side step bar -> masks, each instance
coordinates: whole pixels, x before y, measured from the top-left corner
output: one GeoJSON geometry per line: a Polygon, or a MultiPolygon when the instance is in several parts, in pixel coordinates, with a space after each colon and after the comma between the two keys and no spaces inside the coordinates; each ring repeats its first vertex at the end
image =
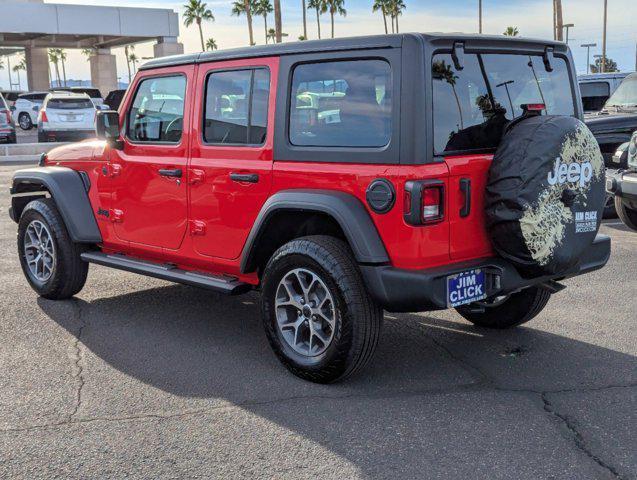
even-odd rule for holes
{"type": "Polygon", "coordinates": [[[100,252],[85,252],[80,255],[84,261],[139,274],[187,285],[203,288],[230,295],[236,295],[244,293],[252,289],[251,285],[244,283],[233,277],[217,275],[212,275],[207,273],[188,271],[177,268],[173,265],[156,263],[127,257],[123,255],[107,254],[100,252]]]}

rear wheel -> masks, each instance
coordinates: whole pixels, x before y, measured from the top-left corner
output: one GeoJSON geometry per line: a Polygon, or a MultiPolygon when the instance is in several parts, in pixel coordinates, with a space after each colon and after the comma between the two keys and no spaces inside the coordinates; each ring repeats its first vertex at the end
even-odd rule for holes
{"type": "Polygon", "coordinates": [[[489,301],[466,305],[457,308],[458,313],[466,319],[476,325],[484,328],[503,329],[514,327],[530,321],[541,312],[548,302],[551,296],[550,292],[539,287],[530,287],[505,297],[498,297],[489,301]]]}
{"type": "Polygon", "coordinates": [[[637,232],[637,210],[633,209],[629,207],[622,201],[620,197],[615,197],[615,205],[617,213],[622,222],[628,227],[633,230],[637,232]]]}
{"type": "Polygon", "coordinates": [[[603,218],[605,219],[609,219],[616,218],[618,215],[615,207],[614,198],[612,195],[607,194],[606,199],[606,203],[604,207],[603,214],[603,218]]]}
{"type": "Polygon", "coordinates": [[[61,217],[52,198],[31,201],[25,208],[20,218],[18,230],[18,249],[21,266],[30,286],[40,295],[46,298],[56,300],[69,298],[78,293],[83,287],[86,281],[88,270],[88,264],[81,259],[80,255],[84,250],[84,246],[72,242],[61,217]]]}
{"type": "Polygon", "coordinates": [[[21,113],[18,118],[18,123],[21,129],[26,131],[32,129],[33,127],[33,123],[29,114],[27,113],[21,113]]]}
{"type": "Polygon", "coordinates": [[[311,236],[293,240],[282,247],[275,253],[267,264],[263,278],[262,313],[266,333],[271,346],[282,363],[294,374],[304,379],[319,383],[329,383],[348,377],[363,368],[372,357],[378,342],[383,316],[382,309],[369,297],[351,251],[343,241],[329,236],[311,236]]]}

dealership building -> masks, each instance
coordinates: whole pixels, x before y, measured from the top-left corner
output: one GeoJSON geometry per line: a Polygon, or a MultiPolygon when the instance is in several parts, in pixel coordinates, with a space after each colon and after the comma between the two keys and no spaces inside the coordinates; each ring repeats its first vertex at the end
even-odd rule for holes
{"type": "Polygon", "coordinates": [[[0,6],[0,56],[7,55],[23,50],[25,55],[29,88],[33,91],[49,90],[49,65],[47,49],[52,48],[77,49],[93,49],[89,59],[92,85],[100,89],[103,95],[117,88],[116,58],[111,52],[112,48],[143,42],[155,41],[154,56],[159,57],[183,53],[183,45],[178,42],[179,28],[178,14],[169,9],[116,7],[46,3],[42,0],[5,0],[0,6]]]}

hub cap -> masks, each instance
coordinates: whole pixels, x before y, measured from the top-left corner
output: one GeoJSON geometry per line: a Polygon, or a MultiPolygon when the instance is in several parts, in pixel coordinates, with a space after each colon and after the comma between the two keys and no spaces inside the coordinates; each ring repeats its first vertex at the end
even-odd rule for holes
{"type": "Polygon", "coordinates": [[[45,282],[51,277],[55,264],[55,251],[52,237],[46,225],[38,220],[34,220],[28,226],[24,238],[24,251],[27,264],[32,276],[41,282],[45,282]]]}
{"type": "Polygon", "coordinates": [[[19,123],[21,128],[25,130],[29,128],[31,122],[28,116],[24,115],[22,115],[19,119],[19,123]]]}
{"type": "Polygon", "coordinates": [[[297,353],[309,357],[320,355],[328,348],[334,336],[336,313],[333,297],[323,280],[316,274],[306,269],[296,269],[286,274],[279,283],[276,294],[275,307],[278,328],[283,338],[297,353]]]}

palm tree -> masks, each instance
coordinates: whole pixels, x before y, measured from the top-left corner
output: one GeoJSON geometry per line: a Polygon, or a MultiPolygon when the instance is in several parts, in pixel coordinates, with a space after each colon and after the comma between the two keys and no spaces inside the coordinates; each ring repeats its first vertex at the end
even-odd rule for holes
{"type": "Polygon", "coordinates": [[[135,49],[134,45],[127,45],[124,47],[125,53],[124,51],[127,64],[127,69],[128,73],[129,85],[132,81],[132,77],[130,63],[130,56],[134,50],[135,49]]]}
{"type": "Polygon", "coordinates": [[[381,11],[383,18],[385,34],[388,34],[387,15],[388,11],[388,7],[389,1],[387,0],[375,0],[375,1],[372,7],[373,12],[381,11]]]}
{"type": "Polygon", "coordinates": [[[130,62],[133,67],[133,74],[135,73],[136,69],[136,64],[139,60],[135,53],[131,53],[128,58],[130,62]]]}
{"type": "Polygon", "coordinates": [[[188,27],[195,23],[196,23],[199,29],[202,50],[205,50],[204,37],[203,38],[202,23],[204,21],[214,21],[215,19],[210,9],[207,8],[207,3],[200,0],[189,0],[189,2],[184,5],[185,9],[184,14],[184,25],[188,27]]]}
{"type": "Polygon", "coordinates": [[[392,23],[392,32],[399,33],[399,29],[398,18],[402,13],[406,6],[403,0],[388,0],[388,11],[391,17],[392,23]]]}
{"type": "Polygon", "coordinates": [[[53,64],[55,68],[55,70],[57,81],[58,87],[61,87],[61,83],[59,65],[59,58],[57,52],[58,49],[49,49],[48,52],[49,62],[53,64]]]}
{"type": "Polygon", "coordinates": [[[518,36],[519,32],[518,27],[514,26],[510,26],[506,28],[506,29],[503,33],[503,35],[513,37],[518,36]]]}
{"type": "Polygon", "coordinates": [[[331,37],[334,38],[334,19],[335,13],[345,17],[347,13],[344,7],[345,0],[325,0],[325,3],[330,14],[331,22],[331,37]]]}
{"type": "Polygon", "coordinates": [[[317,24],[318,32],[318,38],[321,39],[320,15],[327,12],[327,8],[325,0],[309,0],[307,8],[310,9],[315,9],[316,13],[317,24]]]}
{"type": "Polygon", "coordinates": [[[62,66],[63,82],[63,83],[66,88],[67,84],[66,74],[65,67],[65,62],[67,59],[67,55],[65,50],[60,48],[61,49],[56,49],[59,58],[62,66]]]}
{"type": "Polygon", "coordinates": [[[273,7],[270,0],[256,0],[256,1],[253,7],[253,11],[255,15],[263,16],[264,22],[265,42],[268,43],[268,27],[267,18],[268,14],[273,13],[273,7]]]}
{"type": "MultiPolygon", "coordinates": [[[[18,90],[21,90],[21,86],[20,73],[21,70],[26,70],[26,62],[24,58],[22,58],[20,62],[13,67],[12,70],[17,74],[18,84],[18,90]]],[[[0,65],[0,69],[2,68],[0,65]]]]}
{"type": "Polygon", "coordinates": [[[281,6],[280,0],[274,0],[274,14],[275,20],[276,42],[281,44],[283,35],[282,29],[281,6]]]}
{"type": "Polygon", "coordinates": [[[267,36],[265,37],[275,42],[276,42],[276,31],[274,28],[270,28],[267,33],[267,36]]]}
{"type": "Polygon", "coordinates": [[[255,13],[258,8],[257,7],[256,2],[260,0],[238,0],[233,3],[231,14],[234,16],[240,17],[241,15],[245,14],[247,19],[249,34],[249,41],[251,46],[255,44],[253,35],[252,18],[252,13],[255,13]]]}
{"type": "Polygon", "coordinates": [[[306,4],[306,0],[302,0],[302,7],[303,27],[303,40],[305,40],[308,38],[307,35],[307,26],[306,9],[307,11],[306,4]]]}
{"type": "Polygon", "coordinates": [[[463,115],[461,106],[455,86],[459,77],[455,74],[450,65],[447,65],[443,59],[442,61],[434,62],[432,69],[432,73],[434,80],[446,81],[451,86],[457,105],[460,122],[459,128],[464,129],[463,120],[463,115]]]}
{"type": "Polygon", "coordinates": [[[218,48],[218,46],[214,38],[209,38],[206,42],[206,49],[212,51],[217,50],[218,48]]]}

